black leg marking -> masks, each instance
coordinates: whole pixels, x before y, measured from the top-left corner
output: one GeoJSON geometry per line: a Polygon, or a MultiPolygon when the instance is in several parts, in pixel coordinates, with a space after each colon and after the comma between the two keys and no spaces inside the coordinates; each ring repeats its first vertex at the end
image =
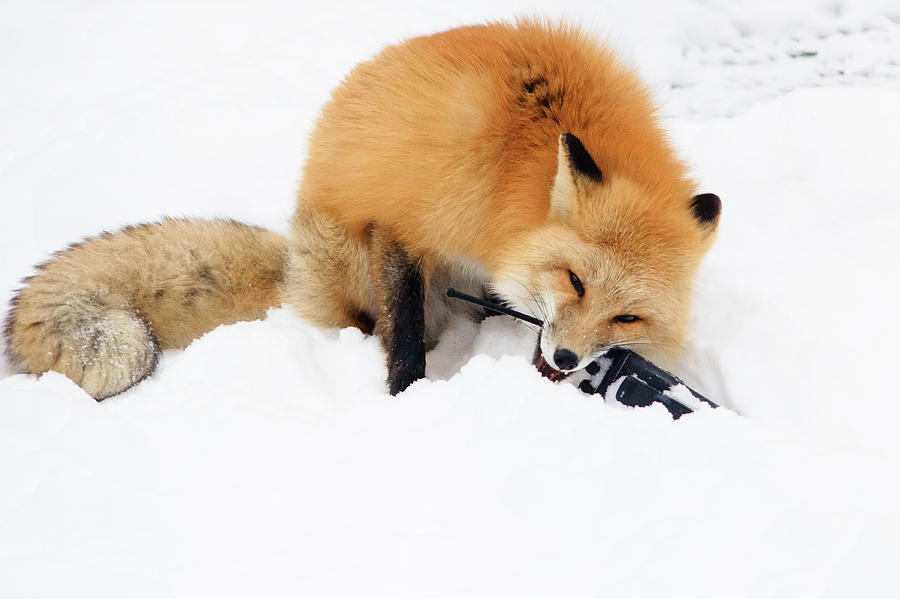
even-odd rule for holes
{"type": "Polygon", "coordinates": [[[388,382],[391,395],[395,395],[404,390],[412,383],[425,376],[425,329],[424,306],[424,280],[418,264],[414,263],[403,249],[393,243],[385,251],[382,267],[382,289],[384,306],[382,311],[387,321],[380,327],[388,354],[388,382]]]}
{"type": "Polygon", "coordinates": [[[352,313],[349,317],[351,321],[355,323],[357,327],[366,335],[370,335],[374,333],[375,327],[375,319],[370,313],[364,310],[359,310],[352,313]]]}

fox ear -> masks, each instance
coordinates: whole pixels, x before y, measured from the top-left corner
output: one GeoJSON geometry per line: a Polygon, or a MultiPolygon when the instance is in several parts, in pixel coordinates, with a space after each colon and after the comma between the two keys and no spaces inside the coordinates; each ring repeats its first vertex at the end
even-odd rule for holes
{"type": "Polygon", "coordinates": [[[560,151],[565,151],[570,170],[576,179],[580,177],[584,177],[594,182],[599,183],[602,179],[602,173],[580,140],[574,135],[570,133],[561,133],[559,141],[560,151]]]}
{"type": "Polygon", "coordinates": [[[704,193],[693,197],[691,201],[691,209],[695,218],[702,227],[708,227],[715,228],[721,211],[721,200],[717,195],[710,193],[704,193]]]}
{"type": "Polygon", "coordinates": [[[577,195],[577,186],[589,181],[599,183],[602,179],[602,173],[580,140],[574,135],[570,133],[562,133],[558,140],[557,171],[551,193],[551,213],[555,213],[565,220],[570,220],[576,211],[577,195]]]}

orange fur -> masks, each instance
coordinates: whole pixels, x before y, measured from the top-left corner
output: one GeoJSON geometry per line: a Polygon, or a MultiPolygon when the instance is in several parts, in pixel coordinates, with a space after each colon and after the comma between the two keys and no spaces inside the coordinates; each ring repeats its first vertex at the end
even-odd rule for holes
{"type": "MultiPolygon", "coordinates": [[[[368,252],[371,227],[387,228],[395,240],[422,263],[426,281],[450,269],[465,270],[518,308],[552,317],[545,330],[544,349],[567,346],[585,359],[611,343],[633,341],[673,354],[681,344],[686,325],[691,279],[716,227],[698,223],[689,208],[694,186],[660,128],[647,92],[633,72],[621,64],[609,49],[574,27],[524,20],[511,24],[494,24],[460,28],[394,45],[355,69],[333,93],[312,136],[294,223],[295,238],[308,239],[309,220],[325,221],[343,244],[368,252]],[[551,205],[551,189],[567,174],[558,172],[558,138],[564,131],[578,136],[604,175],[601,184],[562,185],[557,193],[566,210],[551,205]],[[585,297],[572,302],[567,270],[578,270],[589,290],[585,297]],[[609,324],[612,316],[640,310],[643,321],[627,326],[609,324]],[[528,295],[546,296],[539,302],[528,301],[528,295]]],[[[287,285],[288,300],[307,316],[330,312],[338,321],[341,314],[362,310],[378,314],[378,297],[328,288],[342,297],[325,307],[302,289],[287,285]]],[[[355,288],[370,289],[369,271],[340,268],[340,280],[355,288]]],[[[288,267],[302,273],[311,268],[302,258],[288,267]]]]}
{"type": "Polygon", "coordinates": [[[299,200],[333,215],[357,234],[372,221],[391,226],[402,241],[417,251],[477,255],[490,263],[510,234],[541,225],[547,216],[550,187],[556,170],[557,135],[566,130],[580,137],[604,172],[628,179],[658,195],[654,209],[680,208],[689,198],[693,187],[657,124],[647,92],[632,72],[620,65],[611,51],[574,28],[523,21],[516,26],[500,24],[459,28],[388,48],[373,60],[358,66],[334,92],[312,136],[299,200]],[[546,97],[550,108],[539,104],[546,97]]]}

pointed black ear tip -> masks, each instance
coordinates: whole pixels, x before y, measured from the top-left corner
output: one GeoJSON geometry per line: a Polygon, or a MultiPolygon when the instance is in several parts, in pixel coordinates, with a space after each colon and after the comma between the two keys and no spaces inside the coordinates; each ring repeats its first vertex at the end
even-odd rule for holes
{"type": "Polygon", "coordinates": [[[564,147],[569,158],[570,163],[576,174],[583,175],[594,181],[598,182],[602,180],[602,173],[578,137],[568,132],[565,132],[560,135],[560,140],[564,147]]]}
{"type": "Polygon", "coordinates": [[[562,132],[559,137],[559,141],[564,148],[567,155],[572,156],[573,152],[584,151],[584,147],[580,140],[574,135],[568,132],[562,132]]]}
{"type": "Polygon", "coordinates": [[[691,203],[691,209],[696,219],[702,224],[709,224],[715,222],[718,218],[721,212],[722,201],[716,194],[708,193],[693,196],[691,203]]]}

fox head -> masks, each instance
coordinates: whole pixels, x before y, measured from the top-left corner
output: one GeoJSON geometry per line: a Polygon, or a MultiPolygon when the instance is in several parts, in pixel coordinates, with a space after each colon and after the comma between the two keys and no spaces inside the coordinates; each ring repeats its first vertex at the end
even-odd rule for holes
{"type": "Polygon", "coordinates": [[[567,372],[580,369],[613,346],[629,347],[650,357],[675,356],[682,347],[688,322],[692,281],[700,259],[713,241],[722,204],[715,194],[692,195],[692,184],[683,178],[671,185],[648,185],[628,176],[601,170],[577,136],[565,132],[558,137],[557,170],[550,196],[550,208],[545,223],[511,241],[504,251],[492,281],[493,290],[513,308],[534,315],[544,321],[535,356],[536,365],[548,364],[552,370],[567,372]]]}

